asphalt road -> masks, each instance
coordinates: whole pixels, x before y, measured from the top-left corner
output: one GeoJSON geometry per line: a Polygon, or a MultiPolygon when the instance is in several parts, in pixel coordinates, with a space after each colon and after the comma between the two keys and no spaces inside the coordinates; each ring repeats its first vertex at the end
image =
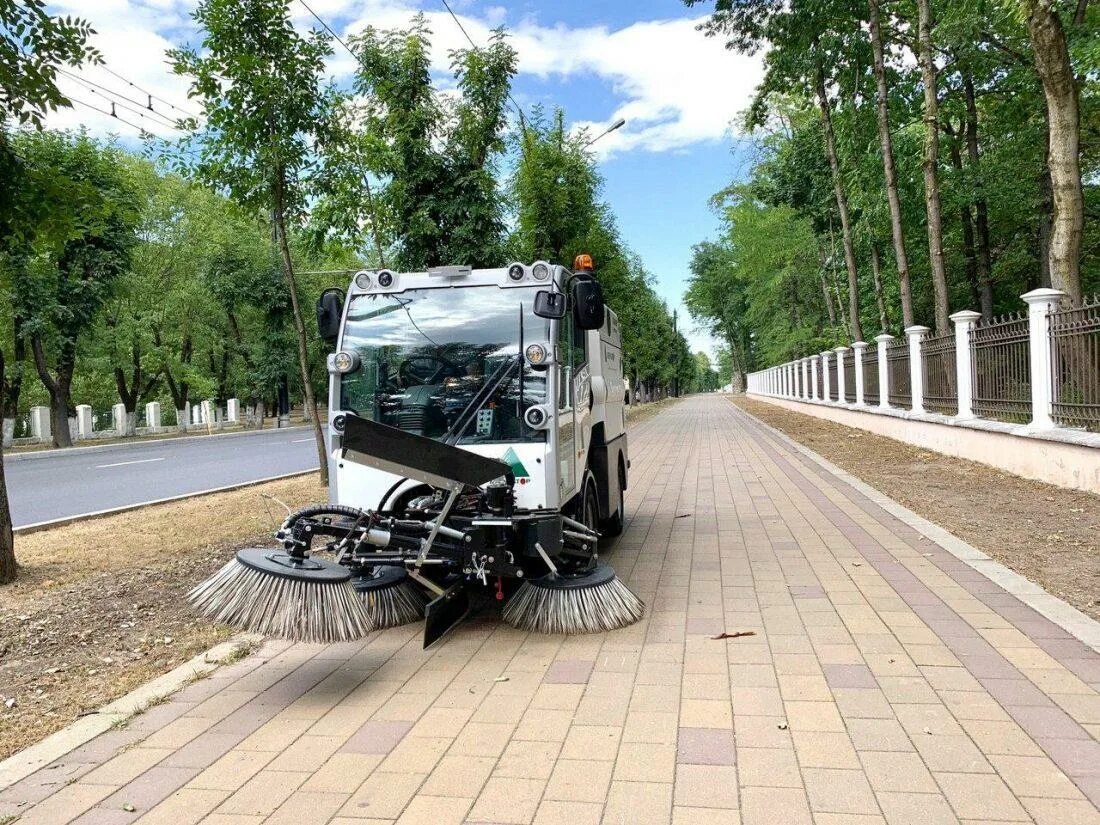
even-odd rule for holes
{"type": "Polygon", "coordinates": [[[208,490],[315,468],[318,462],[312,431],[308,427],[149,441],[6,456],[4,466],[14,526],[22,526],[208,490]]]}

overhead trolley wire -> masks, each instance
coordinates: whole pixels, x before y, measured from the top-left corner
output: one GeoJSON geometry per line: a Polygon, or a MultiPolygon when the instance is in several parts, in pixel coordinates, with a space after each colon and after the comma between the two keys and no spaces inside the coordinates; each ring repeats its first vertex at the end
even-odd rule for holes
{"type": "Polygon", "coordinates": [[[142,93],[151,98],[157,100],[175,110],[189,117],[199,117],[181,106],[177,106],[169,101],[147,90],[113,70],[106,66],[100,66],[100,68],[142,93]]]}
{"type": "Polygon", "coordinates": [[[117,102],[120,107],[145,117],[147,112],[160,118],[164,125],[178,130],[177,121],[155,110],[151,104],[144,104],[92,81],[86,79],[60,68],[58,71],[75,82],[84,85],[91,93],[103,97],[113,104],[117,102]],[[121,101],[131,103],[141,108],[134,110],[121,101]],[[119,98],[118,102],[112,98],[119,98]]]}

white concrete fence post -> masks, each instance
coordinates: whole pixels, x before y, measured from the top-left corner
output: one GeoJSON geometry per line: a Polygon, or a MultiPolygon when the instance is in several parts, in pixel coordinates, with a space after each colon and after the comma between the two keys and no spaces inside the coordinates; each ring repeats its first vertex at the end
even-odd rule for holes
{"type": "Polygon", "coordinates": [[[921,341],[930,330],[927,326],[915,325],[906,328],[905,333],[908,339],[911,398],[911,412],[924,414],[924,377],[921,341]]]}
{"type": "Polygon", "coordinates": [[[811,355],[809,358],[811,400],[820,400],[821,396],[818,378],[818,368],[820,359],[820,355],[811,355]]]}
{"type": "Polygon", "coordinates": [[[798,361],[798,378],[799,382],[798,397],[801,401],[808,397],[808,380],[807,359],[801,357],[798,361]]]}
{"type": "Polygon", "coordinates": [[[970,333],[982,315],[978,311],[964,310],[949,316],[955,326],[956,380],[958,409],[956,419],[971,419],[975,417],[973,410],[973,381],[972,358],[970,343],[970,333]]]}
{"type": "Polygon", "coordinates": [[[846,357],[850,347],[839,346],[835,348],[837,369],[837,404],[843,405],[847,403],[846,395],[847,391],[847,380],[845,371],[846,357]]]}
{"type": "Polygon", "coordinates": [[[894,339],[892,335],[884,333],[876,336],[879,385],[879,398],[878,407],[883,408],[889,408],[889,390],[890,386],[887,356],[887,351],[890,344],[894,339]]]}
{"type": "Polygon", "coordinates": [[[93,427],[92,406],[85,404],[76,405],[77,431],[78,439],[86,439],[92,437],[93,427]]]}
{"type": "Polygon", "coordinates": [[[832,351],[823,351],[820,355],[822,368],[821,372],[822,378],[821,399],[827,403],[831,402],[831,387],[830,364],[833,353],[832,351]]]}
{"type": "Polygon", "coordinates": [[[146,428],[151,432],[155,433],[160,431],[161,427],[161,408],[160,403],[154,401],[146,404],[145,409],[145,418],[146,428]]]}
{"type": "Polygon", "coordinates": [[[858,406],[863,406],[865,402],[864,389],[864,379],[863,362],[868,343],[861,341],[852,343],[855,391],[855,404],[858,406]]]}
{"type": "Polygon", "coordinates": [[[209,427],[215,426],[216,422],[216,416],[214,402],[213,400],[208,399],[202,401],[200,406],[201,414],[200,423],[209,427]]]}
{"type": "Polygon", "coordinates": [[[52,436],[50,413],[50,408],[43,406],[35,406],[30,408],[30,424],[32,437],[39,441],[45,442],[51,440],[52,436]]]}
{"type": "Polygon", "coordinates": [[[126,433],[126,418],[127,412],[124,403],[118,403],[112,406],[112,428],[117,436],[124,436],[126,433]]]}
{"type": "Polygon", "coordinates": [[[1053,378],[1049,332],[1050,325],[1049,316],[1058,306],[1065,293],[1059,290],[1048,288],[1039,288],[1020,296],[1028,305],[1030,368],[1032,419],[1028,427],[1034,430],[1052,429],[1055,425],[1051,416],[1053,399],[1053,378]]]}

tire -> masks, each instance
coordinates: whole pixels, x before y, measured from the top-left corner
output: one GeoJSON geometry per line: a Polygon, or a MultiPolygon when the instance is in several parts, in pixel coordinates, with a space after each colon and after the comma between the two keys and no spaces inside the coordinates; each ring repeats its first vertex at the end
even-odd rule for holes
{"type": "Polygon", "coordinates": [[[606,538],[613,538],[621,535],[625,526],[625,495],[624,491],[625,483],[624,473],[620,465],[618,472],[619,476],[619,499],[617,511],[607,519],[602,522],[600,526],[601,537],[606,538]]]}
{"type": "Polygon", "coordinates": [[[599,532],[600,528],[599,509],[599,505],[594,482],[590,479],[585,488],[582,501],[582,507],[580,515],[580,521],[594,531],[599,532]]]}

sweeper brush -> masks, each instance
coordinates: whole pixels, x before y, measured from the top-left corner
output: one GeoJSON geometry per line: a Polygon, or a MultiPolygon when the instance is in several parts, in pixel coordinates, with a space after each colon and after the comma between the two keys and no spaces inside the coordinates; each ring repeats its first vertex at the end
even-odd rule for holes
{"type": "Polygon", "coordinates": [[[408,624],[423,619],[428,600],[421,589],[412,582],[404,569],[393,567],[377,567],[369,573],[353,580],[353,586],[364,605],[372,625],[379,630],[408,624]]]}
{"type": "Polygon", "coordinates": [[[351,584],[351,572],[344,567],[329,562],[268,549],[246,549],[240,551],[217,573],[188,593],[188,600],[200,613],[216,622],[244,630],[296,641],[326,643],[352,641],[364,637],[374,629],[368,610],[351,584]]]}
{"type": "Polygon", "coordinates": [[[503,612],[504,620],[518,629],[542,633],[571,635],[606,632],[628,626],[640,620],[644,614],[644,604],[617,576],[611,566],[599,564],[589,572],[575,574],[551,573],[538,579],[526,581],[507,604],[503,612]]]}

